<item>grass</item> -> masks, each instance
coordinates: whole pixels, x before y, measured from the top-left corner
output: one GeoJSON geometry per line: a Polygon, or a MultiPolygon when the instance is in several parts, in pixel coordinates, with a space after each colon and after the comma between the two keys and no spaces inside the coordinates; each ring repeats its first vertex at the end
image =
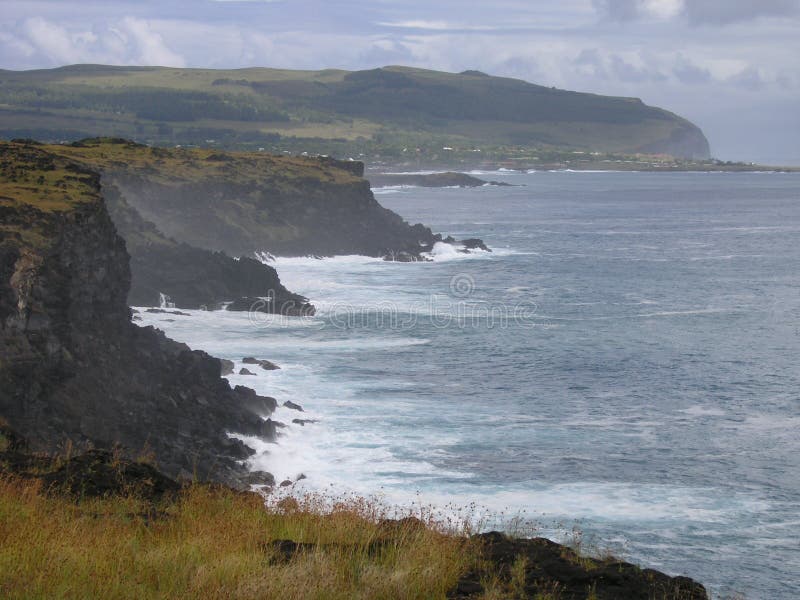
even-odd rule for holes
{"type": "Polygon", "coordinates": [[[182,486],[158,473],[148,453],[136,459],[126,458],[121,448],[74,453],[66,446],[62,455],[31,454],[23,441],[0,418],[0,598],[166,598],[395,599],[546,600],[633,597],[654,600],[701,600],[706,595],[664,575],[612,559],[593,559],[547,540],[515,538],[496,533],[471,535],[486,525],[475,505],[436,507],[417,503],[406,509],[391,507],[375,498],[314,493],[299,496],[286,489],[263,495],[216,485],[195,483],[182,486]]]}
{"type": "Polygon", "coordinates": [[[7,598],[75,598],[80,597],[149,598],[443,598],[478,551],[464,536],[430,519],[423,528],[413,521],[389,528],[378,524],[389,512],[380,504],[357,498],[335,502],[316,496],[270,502],[253,493],[239,493],[226,488],[198,485],[187,488],[178,498],[154,505],[132,496],[75,501],[65,497],[43,493],[39,482],[8,477],[0,480],[0,596],[7,598]],[[288,555],[272,542],[287,539],[310,545],[288,555]]]}

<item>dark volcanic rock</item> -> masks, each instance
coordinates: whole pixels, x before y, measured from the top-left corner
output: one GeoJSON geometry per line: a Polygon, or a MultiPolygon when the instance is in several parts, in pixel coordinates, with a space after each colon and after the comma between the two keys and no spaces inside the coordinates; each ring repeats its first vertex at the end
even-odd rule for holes
{"type": "Polygon", "coordinates": [[[257,359],[253,357],[246,357],[242,359],[243,364],[259,365],[262,369],[267,370],[278,370],[281,368],[270,361],[263,359],[257,359]]]}
{"type": "MultiPolygon", "coordinates": [[[[370,191],[369,182],[360,178],[364,164],[319,158],[307,159],[296,174],[290,173],[290,166],[281,170],[264,170],[256,181],[237,181],[235,175],[252,172],[252,158],[240,157],[230,165],[231,179],[214,177],[201,181],[170,176],[167,184],[158,176],[159,165],[151,164],[146,168],[107,169],[104,173],[104,184],[115,187],[126,201],[145,221],[155,224],[166,237],[194,247],[224,252],[232,256],[250,256],[255,252],[269,252],[275,255],[291,256],[359,254],[380,257],[390,253],[404,251],[417,256],[420,243],[430,245],[441,238],[421,224],[410,225],[397,214],[381,206],[370,191]]],[[[262,289],[238,294],[242,297],[255,298],[267,295],[262,289]]],[[[274,160],[264,155],[259,160],[274,160]]]]}
{"type": "Polygon", "coordinates": [[[111,495],[126,495],[131,494],[151,500],[156,501],[167,495],[175,495],[180,489],[180,484],[163,474],[150,464],[121,460],[108,450],[91,450],[70,458],[56,470],[41,477],[45,486],[56,491],[69,493],[81,497],[101,497],[111,495]]]}
{"type": "Polygon", "coordinates": [[[461,240],[461,244],[468,250],[479,249],[484,251],[491,252],[490,248],[487,247],[481,239],[475,238],[469,238],[467,239],[461,240]]]}
{"type": "Polygon", "coordinates": [[[0,213],[5,230],[0,242],[0,414],[37,450],[56,451],[68,442],[80,447],[88,443],[102,449],[119,444],[130,454],[152,451],[161,470],[168,476],[200,477],[236,485],[247,472],[241,461],[254,452],[239,440],[228,438],[227,431],[248,435],[269,435],[262,416],[251,410],[245,398],[220,378],[221,361],[167,338],[160,330],[133,325],[127,303],[130,275],[124,241],[117,234],[101,198],[98,175],[37,148],[13,144],[0,144],[0,156],[6,164],[16,164],[17,174],[32,169],[31,178],[38,178],[37,164],[78,174],[72,196],[55,205],[41,202],[37,196],[0,197],[0,213]]]}
{"type": "Polygon", "coordinates": [[[241,375],[248,375],[253,376],[256,374],[245,368],[241,368],[238,374],[241,375]]]}
{"type": "Polygon", "coordinates": [[[235,300],[226,306],[226,310],[233,311],[258,312],[273,314],[281,314],[291,316],[313,316],[316,312],[314,307],[304,297],[286,292],[282,297],[242,297],[235,300]]]}
{"type": "Polygon", "coordinates": [[[302,425],[300,426],[305,426],[305,424],[314,423],[318,422],[314,419],[300,419],[294,418],[296,419],[292,419],[292,423],[302,425]]]}
{"type": "Polygon", "coordinates": [[[302,406],[291,401],[284,401],[283,406],[290,409],[299,411],[304,412],[302,406]]]}
{"type": "Polygon", "coordinates": [[[113,184],[106,183],[103,189],[111,216],[120,234],[125,239],[131,258],[132,281],[128,299],[130,304],[139,306],[158,305],[163,293],[175,307],[184,308],[217,310],[225,303],[245,297],[269,297],[275,299],[262,307],[263,311],[280,311],[286,307],[286,314],[296,314],[298,306],[304,306],[306,311],[314,313],[306,298],[290,292],[283,286],[274,268],[250,257],[235,259],[221,252],[215,252],[172,240],[159,231],[153,223],[146,221],[113,184]]]}
{"type": "Polygon", "coordinates": [[[456,588],[448,594],[448,598],[462,599],[483,597],[484,581],[496,576],[503,584],[511,586],[512,566],[524,560],[524,595],[517,590],[509,597],[522,598],[538,598],[557,590],[557,597],[564,600],[583,600],[590,597],[600,600],[650,600],[654,598],[665,598],[687,600],[707,600],[707,593],[702,585],[686,577],[672,577],[651,569],[642,569],[635,565],[614,559],[601,560],[578,556],[572,549],[543,538],[527,539],[515,539],[498,532],[491,532],[474,537],[483,544],[483,563],[462,576],[456,588]]]}
{"type": "Polygon", "coordinates": [[[233,361],[225,359],[219,359],[221,368],[220,372],[221,376],[225,376],[231,374],[233,374],[235,365],[233,361]]]}
{"type": "Polygon", "coordinates": [[[275,479],[272,474],[264,471],[252,471],[246,476],[245,482],[250,485],[273,487],[275,484],[275,479]]]}

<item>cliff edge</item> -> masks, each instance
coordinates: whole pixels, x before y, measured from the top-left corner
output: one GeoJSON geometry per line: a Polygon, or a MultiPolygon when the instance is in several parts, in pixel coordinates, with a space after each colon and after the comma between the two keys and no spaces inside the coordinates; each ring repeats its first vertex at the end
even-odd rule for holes
{"type": "Polygon", "coordinates": [[[38,450],[55,451],[70,445],[108,447],[120,443],[129,453],[153,452],[161,469],[170,476],[216,480],[235,485],[247,474],[241,462],[253,452],[240,441],[228,437],[228,433],[254,434],[271,440],[275,436],[274,423],[265,419],[274,409],[277,402],[238,385],[234,390],[220,376],[220,361],[167,338],[159,330],[132,325],[127,300],[130,283],[129,259],[123,240],[117,234],[102,197],[99,174],[85,166],[32,145],[2,144],[0,148],[0,395],[0,414],[38,450]]]}

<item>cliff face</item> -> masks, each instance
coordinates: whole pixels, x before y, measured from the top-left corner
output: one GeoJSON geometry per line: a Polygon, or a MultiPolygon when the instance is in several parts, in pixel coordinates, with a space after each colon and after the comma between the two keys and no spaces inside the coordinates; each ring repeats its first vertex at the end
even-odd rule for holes
{"type": "Polygon", "coordinates": [[[0,413],[37,449],[54,451],[68,442],[108,446],[119,442],[128,452],[153,451],[165,473],[236,483],[246,472],[239,461],[252,452],[239,441],[228,438],[227,432],[274,437],[274,423],[261,419],[274,411],[275,399],[260,397],[246,388],[231,389],[220,376],[220,361],[169,339],[153,328],[139,328],[131,323],[127,300],[130,275],[124,242],[117,234],[100,195],[100,176],[83,166],[31,145],[1,144],[0,153],[0,413]]]}
{"type": "MultiPolygon", "coordinates": [[[[282,284],[275,269],[256,260],[245,257],[237,260],[221,252],[214,252],[176,241],[166,236],[129,204],[116,186],[106,183],[103,187],[103,194],[110,214],[130,253],[132,278],[128,301],[132,306],[149,306],[158,304],[163,293],[176,308],[196,308],[218,309],[223,302],[235,302],[239,305],[249,307],[257,297],[272,297],[271,311],[289,315],[314,315],[314,308],[304,297],[290,292],[282,284]]],[[[266,304],[258,303],[266,308],[266,304]]]]}
{"type": "Polygon", "coordinates": [[[668,136],[638,147],[635,151],[647,154],[667,154],[678,157],[701,160],[710,158],[710,148],[708,140],[698,127],[687,121],[683,121],[671,131],[668,136]]]}
{"type": "Polygon", "coordinates": [[[342,161],[321,157],[276,156],[263,153],[226,153],[200,149],[193,150],[152,148],[121,140],[83,140],[71,146],[48,146],[48,150],[90,166],[103,173],[103,185],[109,189],[110,210],[134,258],[134,290],[137,286],[136,262],[141,249],[156,245],[155,237],[138,226],[127,227],[131,210],[167,238],[199,248],[240,256],[264,250],[280,256],[358,254],[381,256],[403,252],[418,256],[422,244],[429,246],[441,238],[420,224],[411,226],[395,213],[380,206],[370,191],[369,183],[363,179],[363,164],[355,161],[342,161]],[[133,230],[144,231],[143,235],[131,236],[133,230]]]}
{"type": "Polygon", "coordinates": [[[260,251],[285,256],[362,254],[372,256],[380,256],[403,251],[418,255],[422,244],[429,245],[438,239],[428,228],[421,225],[410,226],[397,214],[380,206],[371,193],[369,183],[361,180],[333,185],[309,178],[296,182],[293,189],[282,190],[269,183],[241,185],[213,182],[199,184],[187,182],[167,185],[127,174],[110,174],[110,178],[144,217],[158,223],[159,228],[171,237],[194,246],[204,247],[238,256],[260,251]]]}

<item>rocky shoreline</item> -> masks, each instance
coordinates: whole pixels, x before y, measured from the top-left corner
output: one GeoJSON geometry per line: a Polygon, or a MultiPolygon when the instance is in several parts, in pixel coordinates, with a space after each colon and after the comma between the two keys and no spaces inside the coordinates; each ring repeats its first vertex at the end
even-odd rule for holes
{"type": "MultiPolygon", "coordinates": [[[[64,493],[106,497],[135,489],[159,499],[178,494],[186,482],[210,481],[240,490],[277,484],[270,473],[248,471],[246,461],[255,451],[229,433],[275,441],[281,424],[271,419],[279,401],[242,386],[231,387],[222,375],[231,372],[232,365],[167,338],[159,329],[135,325],[128,303],[132,293],[131,274],[137,272],[144,299],[166,295],[162,287],[183,275],[183,287],[168,288],[174,307],[156,309],[182,317],[179,307],[196,308],[199,302],[232,293],[241,310],[253,310],[253,303],[261,301],[269,312],[306,315],[312,309],[305,299],[284,289],[266,299],[247,290],[280,284],[275,272],[258,261],[234,258],[169,237],[131,206],[132,192],[80,160],[32,143],[1,143],[0,156],[0,416],[10,424],[1,430],[4,445],[0,452],[0,470],[16,477],[39,479],[64,493]],[[143,455],[152,456],[157,468],[136,459],[143,455]],[[163,283],[144,286],[161,276],[163,283]]],[[[465,599],[482,595],[487,576],[509,585],[521,577],[521,597],[536,597],[543,576],[562,587],[566,598],[586,597],[589,589],[598,598],[627,597],[649,599],[654,590],[687,599],[706,598],[703,587],[685,578],[674,578],[617,561],[596,561],[573,556],[562,546],[538,540],[509,540],[498,533],[475,541],[486,547],[486,560],[465,574],[448,596],[465,599]],[[521,563],[521,575],[511,567],[521,563]]],[[[329,207],[321,218],[301,220],[313,232],[345,214],[358,222],[340,243],[318,247],[361,249],[383,256],[388,250],[412,261],[439,242],[461,244],[463,251],[490,250],[478,239],[459,241],[434,234],[421,224],[411,226],[375,202],[364,180],[345,189],[357,190],[357,197],[329,207]],[[389,228],[388,241],[377,242],[386,231],[370,229],[377,222],[389,228]]],[[[254,369],[273,370],[280,367],[263,358],[246,357],[241,361],[254,369]]],[[[119,151],[127,142],[89,143],[90,150],[119,151]]],[[[288,398],[280,404],[302,416],[303,408],[288,398]]],[[[331,175],[349,179],[359,167],[350,166],[331,175]]],[[[193,210],[189,197],[177,195],[186,213],[193,210]]],[[[313,421],[299,418],[292,421],[302,425],[313,421]]],[[[149,153],[151,149],[133,148],[136,153],[149,153]]],[[[330,168],[329,161],[321,161],[321,170],[330,168]]]]}

